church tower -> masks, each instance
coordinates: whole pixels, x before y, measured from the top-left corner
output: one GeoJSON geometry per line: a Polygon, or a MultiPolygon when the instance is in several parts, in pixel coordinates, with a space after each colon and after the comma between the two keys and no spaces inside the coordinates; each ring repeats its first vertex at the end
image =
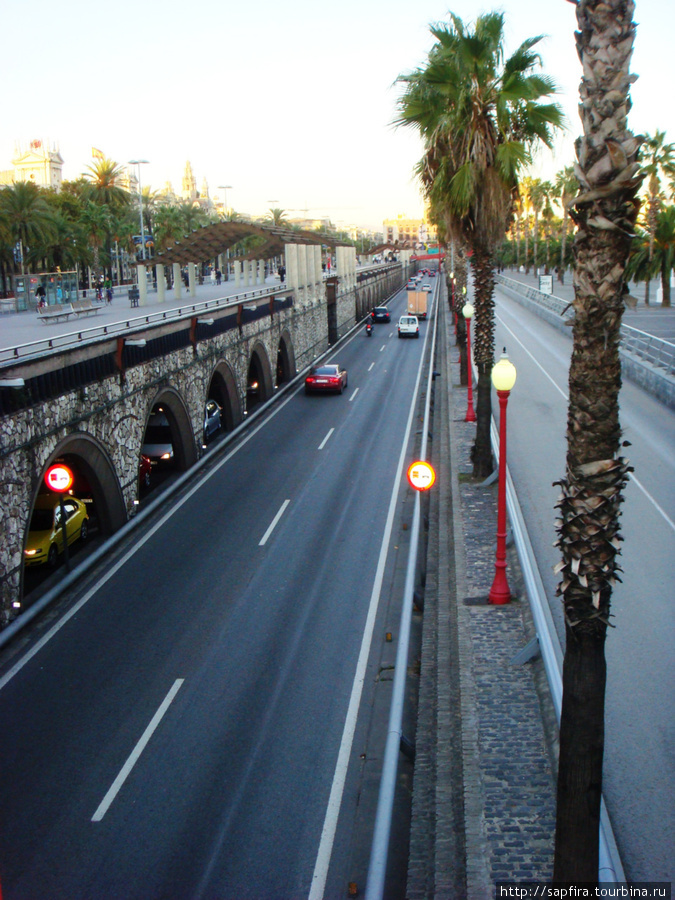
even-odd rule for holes
{"type": "Polygon", "coordinates": [[[181,193],[183,198],[193,204],[197,199],[198,195],[196,182],[190,162],[186,162],[185,173],[182,180],[182,189],[181,193]]]}

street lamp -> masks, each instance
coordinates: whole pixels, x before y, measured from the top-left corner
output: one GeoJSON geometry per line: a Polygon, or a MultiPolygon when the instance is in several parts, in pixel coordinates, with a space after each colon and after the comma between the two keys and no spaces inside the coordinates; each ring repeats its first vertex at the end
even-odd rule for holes
{"type": "Polygon", "coordinates": [[[149,161],[142,159],[129,160],[129,165],[135,165],[137,169],[138,189],[139,199],[140,225],[141,229],[142,253],[142,259],[146,260],[145,239],[143,215],[142,194],[140,167],[143,163],[148,165],[149,161]]]}
{"type": "Polygon", "coordinates": [[[233,186],[229,185],[218,185],[218,189],[224,191],[224,205],[223,203],[225,215],[226,217],[228,212],[227,201],[227,190],[231,190],[233,186]]]}
{"type": "Polygon", "coordinates": [[[498,498],[497,534],[497,544],[494,580],[488,598],[489,604],[505,604],[510,602],[511,595],[506,576],[506,473],[507,469],[506,446],[506,414],[509,395],[516,381],[516,369],[509,359],[504,349],[500,359],[492,369],[491,378],[499,399],[500,413],[499,449],[498,498]]]}
{"type": "Polygon", "coordinates": [[[476,422],[476,416],[473,404],[473,378],[471,352],[470,323],[475,311],[473,305],[467,302],[463,307],[462,312],[466,322],[467,338],[468,387],[468,403],[465,421],[470,422],[476,422]]]}

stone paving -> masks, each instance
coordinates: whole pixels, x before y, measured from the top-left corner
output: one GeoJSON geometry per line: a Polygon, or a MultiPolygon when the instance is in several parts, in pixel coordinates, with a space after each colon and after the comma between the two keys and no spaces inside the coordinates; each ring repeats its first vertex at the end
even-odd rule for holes
{"type": "Polygon", "coordinates": [[[431,506],[428,571],[426,588],[410,859],[407,899],[465,897],[476,900],[494,896],[496,881],[545,881],[551,879],[555,817],[555,732],[542,664],[538,658],[519,667],[510,662],[535,634],[514,551],[510,548],[507,572],[510,586],[519,599],[506,606],[496,607],[485,604],[494,574],[497,484],[483,486],[472,478],[469,456],[476,425],[464,422],[467,389],[459,387],[459,358],[447,315],[436,381],[434,463],[439,470],[439,491],[431,506]]]}

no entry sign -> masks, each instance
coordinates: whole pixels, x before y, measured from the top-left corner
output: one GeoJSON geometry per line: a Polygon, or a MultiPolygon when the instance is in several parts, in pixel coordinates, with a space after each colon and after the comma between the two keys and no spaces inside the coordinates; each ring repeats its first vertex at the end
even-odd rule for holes
{"type": "Polygon", "coordinates": [[[51,465],[45,474],[45,481],[47,485],[51,490],[59,493],[63,493],[69,490],[72,486],[74,480],[72,471],[66,466],[62,464],[51,465]]]}
{"type": "Polygon", "coordinates": [[[435,482],[436,476],[434,469],[430,464],[424,461],[416,461],[410,465],[407,471],[408,481],[413,488],[419,491],[424,491],[430,489],[435,482]]]}

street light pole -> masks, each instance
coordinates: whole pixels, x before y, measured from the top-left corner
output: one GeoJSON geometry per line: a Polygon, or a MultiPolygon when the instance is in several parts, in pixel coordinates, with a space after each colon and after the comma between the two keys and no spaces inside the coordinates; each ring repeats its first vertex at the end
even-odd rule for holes
{"type": "Polygon", "coordinates": [[[506,440],[507,405],[510,392],[516,382],[516,369],[510,361],[504,349],[499,361],[492,369],[491,377],[499,398],[500,414],[499,443],[498,496],[497,545],[494,580],[488,598],[488,603],[498,605],[510,603],[511,595],[506,575],[506,473],[507,469],[506,440]]]}
{"type": "Polygon", "coordinates": [[[474,306],[467,302],[461,310],[466,322],[467,340],[468,387],[468,401],[465,421],[470,422],[476,422],[476,417],[473,404],[473,377],[471,351],[470,323],[474,313],[474,306]]]}
{"type": "Polygon", "coordinates": [[[224,211],[226,217],[228,213],[227,200],[227,190],[232,189],[232,185],[218,185],[218,189],[224,191],[224,211]]]}
{"type": "Polygon", "coordinates": [[[144,223],[143,216],[142,191],[140,171],[140,167],[143,163],[148,165],[149,161],[142,159],[129,160],[129,164],[137,166],[138,186],[140,223],[142,247],[142,258],[145,262],[146,257],[144,223]]]}

